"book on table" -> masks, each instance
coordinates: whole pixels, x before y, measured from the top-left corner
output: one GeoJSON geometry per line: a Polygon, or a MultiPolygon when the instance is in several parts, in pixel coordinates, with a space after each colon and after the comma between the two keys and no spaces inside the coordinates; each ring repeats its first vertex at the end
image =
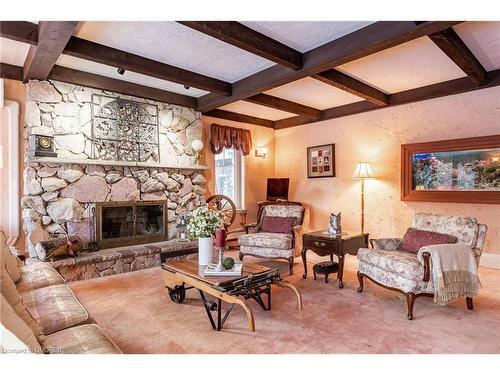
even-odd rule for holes
{"type": "Polygon", "coordinates": [[[204,276],[240,276],[242,275],[243,265],[242,263],[235,263],[233,267],[230,269],[224,269],[221,271],[217,270],[217,264],[215,263],[211,263],[205,268],[204,272],[204,276]]]}

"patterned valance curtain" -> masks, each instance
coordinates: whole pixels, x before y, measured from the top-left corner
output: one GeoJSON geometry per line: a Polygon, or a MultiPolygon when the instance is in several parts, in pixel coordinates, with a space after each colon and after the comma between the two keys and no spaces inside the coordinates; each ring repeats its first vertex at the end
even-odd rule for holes
{"type": "Polygon", "coordinates": [[[224,148],[234,148],[238,150],[241,150],[243,155],[249,155],[252,146],[251,135],[249,130],[230,127],[216,124],[212,124],[211,127],[211,142],[210,140],[211,149],[214,154],[218,154],[222,152],[224,148]]]}

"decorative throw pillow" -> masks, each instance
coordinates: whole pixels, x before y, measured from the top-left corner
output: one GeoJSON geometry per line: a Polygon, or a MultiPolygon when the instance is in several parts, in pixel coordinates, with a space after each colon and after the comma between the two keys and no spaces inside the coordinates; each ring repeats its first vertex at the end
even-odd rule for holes
{"type": "Polygon", "coordinates": [[[293,231],[293,227],[295,219],[294,217],[288,217],[268,216],[264,216],[262,220],[261,229],[263,232],[278,233],[290,233],[293,231]]]}
{"type": "Polygon", "coordinates": [[[408,228],[407,232],[406,232],[401,245],[401,249],[413,253],[417,253],[421,247],[432,245],[456,243],[457,239],[455,236],[430,231],[426,231],[413,228],[408,228]]]}

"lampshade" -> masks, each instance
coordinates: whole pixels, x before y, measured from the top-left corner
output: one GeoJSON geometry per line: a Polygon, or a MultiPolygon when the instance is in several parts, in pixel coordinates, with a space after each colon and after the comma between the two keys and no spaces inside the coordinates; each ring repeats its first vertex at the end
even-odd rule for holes
{"type": "Polygon", "coordinates": [[[191,145],[192,149],[196,152],[198,152],[202,150],[204,146],[202,141],[196,139],[192,141],[191,145]]]}
{"type": "Polygon", "coordinates": [[[367,162],[361,162],[357,163],[355,171],[352,177],[354,178],[365,179],[369,179],[374,178],[374,175],[371,168],[370,164],[367,162]]]}

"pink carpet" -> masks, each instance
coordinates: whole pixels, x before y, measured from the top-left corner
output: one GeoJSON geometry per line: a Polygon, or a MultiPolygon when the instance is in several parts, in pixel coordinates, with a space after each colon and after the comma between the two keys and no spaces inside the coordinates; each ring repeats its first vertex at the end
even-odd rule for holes
{"type": "MultiPolygon", "coordinates": [[[[171,302],[162,283],[160,267],[90,280],[70,283],[72,289],[91,315],[125,353],[383,353],[500,353],[500,270],[480,268],[480,276],[483,286],[480,296],[474,300],[475,311],[466,310],[465,301],[458,301],[446,307],[433,306],[432,299],[424,297],[417,299],[414,310],[415,321],[408,321],[406,317],[406,305],[403,295],[379,287],[367,280],[363,294],[357,293],[356,262],[355,257],[349,257],[346,267],[343,290],[339,289],[336,281],[325,284],[323,280],[302,279],[302,265],[295,265],[295,275],[286,279],[299,288],[303,296],[304,310],[296,310],[296,300],[289,289],[273,288],[273,309],[265,312],[253,301],[248,302],[255,316],[256,332],[247,332],[246,316],[241,308],[235,307],[222,332],[212,331],[196,289],[187,291],[186,301],[179,305],[171,302]]],[[[253,258],[255,262],[267,265],[279,265],[282,273],[286,275],[286,262],[268,262],[253,258]]]]}

